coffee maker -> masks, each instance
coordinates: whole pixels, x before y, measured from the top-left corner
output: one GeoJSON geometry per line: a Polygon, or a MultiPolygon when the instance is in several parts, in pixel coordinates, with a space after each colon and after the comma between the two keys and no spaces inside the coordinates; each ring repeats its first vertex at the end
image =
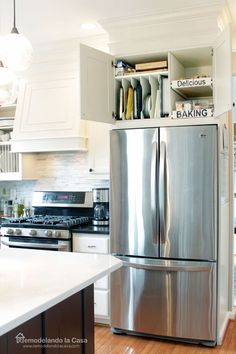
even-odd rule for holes
{"type": "Polygon", "coordinates": [[[93,225],[98,226],[108,226],[109,224],[109,189],[107,188],[95,188],[92,190],[93,194],[93,198],[94,216],[92,222],[93,225]]]}

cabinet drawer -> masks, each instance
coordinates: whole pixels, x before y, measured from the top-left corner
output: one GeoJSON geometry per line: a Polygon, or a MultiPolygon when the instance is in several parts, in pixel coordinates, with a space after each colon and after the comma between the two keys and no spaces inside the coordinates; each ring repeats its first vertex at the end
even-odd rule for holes
{"type": "Polygon", "coordinates": [[[95,316],[109,316],[109,291],[99,290],[95,290],[94,293],[94,310],[95,316]]]}
{"type": "Polygon", "coordinates": [[[94,284],[95,289],[102,289],[107,290],[108,288],[108,276],[106,276],[96,281],[94,284]]]}
{"type": "Polygon", "coordinates": [[[73,236],[73,251],[76,252],[96,253],[108,253],[109,251],[109,237],[95,237],[73,236]]]}

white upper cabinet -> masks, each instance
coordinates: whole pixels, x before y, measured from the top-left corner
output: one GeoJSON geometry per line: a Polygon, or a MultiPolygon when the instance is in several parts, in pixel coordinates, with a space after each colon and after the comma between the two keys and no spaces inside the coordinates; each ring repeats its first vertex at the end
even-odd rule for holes
{"type": "Polygon", "coordinates": [[[27,73],[21,82],[16,111],[15,121],[13,133],[12,150],[22,152],[77,150],[87,150],[87,140],[85,134],[85,124],[80,119],[79,86],[78,43],[74,43],[70,48],[60,48],[60,50],[50,49],[45,51],[40,56],[36,57],[36,61],[32,66],[31,71],[27,73]]]}
{"type": "Polygon", "coordinates": [[[204,47],[187,48],[160,53],[149,53],[145,55],[126,56],[119,58],[134,67],[137,64],[143,64],[135,72],[122,70],[115,76],[112,64],[114,58],[109,55],[85,46],[81,46],[80,57],[80,75],[81,117],[88,120],[112,124],[116,123],[118,128],[126,127],[127,128],[143,126],[174,125],[182,124],[185,118],[185,124],[214,124],[213,119],[232,109],[231,39],[229,29],[227,29],[219,36],[215,45],[204,47]],[[136,107],[139,107],[138,115],[136,107]]]}
{"type": "Polygon", "coordinates": [[[81,112],[81,118],[87,120],[107,123],[111,123],[114,112],[115,101],[114,98],[114,68],[113,64],[114,58],[110,55],[81,44],[80,47],[80,90],[81,112]]]}
{"type": "Polygon", "coordinates": [[[227,27],[217,39],[215,45],[210,47],[187,49],[158,53],[152,53],[120,58],[132,65],[139,64],[145,64],[145,71],[139,71],[126,73],[121,71],[115,76],[115,60],[113,56],[78,43],[77,39],[41,48],[36,54],[33,64],[22,80],[17,104],[12,143],[12,151],[23,152],[81,150],[87,150],[86,121],[92,121],[110,124],[118,123],[116,127],[132,127],[157,125],[177,125],[184,121],[187,124],[204,124],[232,109],[231,37],[230,31],[227,27]],[[189,118],[187,121],[180,118],[189,118]],[[191,118],[202,118],[197,120],[191,118]]]}
{"type": "Polygon", "coordinates": [[[228,26],[220,35],[217,39],[214,46],[213,65],[214,70],[213,74],[214,102],[215,115],[218,116],[232,109],[232,59],[231,38],[231,34],[230,29],[228,26]]]}

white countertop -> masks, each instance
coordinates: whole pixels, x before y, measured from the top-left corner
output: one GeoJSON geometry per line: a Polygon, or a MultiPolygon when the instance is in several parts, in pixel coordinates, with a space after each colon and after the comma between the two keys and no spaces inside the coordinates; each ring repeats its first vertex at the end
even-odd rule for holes
{"type": "Polygon", "coordinates": [[[0,250],[0,335],[5,333],[53,306],[72,295],[95,282],[98,279],[121,267],[122,262],[114,257],[109,255],[86,254],[78,253],[12,249],[0,250]]]}

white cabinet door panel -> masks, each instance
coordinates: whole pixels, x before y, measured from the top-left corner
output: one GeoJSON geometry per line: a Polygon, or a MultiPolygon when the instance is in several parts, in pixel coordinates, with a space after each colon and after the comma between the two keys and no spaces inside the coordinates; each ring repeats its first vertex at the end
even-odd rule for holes
{"type": "Polygon", "coordinates": [[[95,290],[94,293],[94,308],[95,316],[108,316],[109,314],[109,291],[99,290],[95,290]]]}
{"type": "Polygon", "coordinates": [[[81,44],[80,47],[80,87],[81,109],[81,118],[87,120],[109,123],[114,123],[112,116],[114,109],[114,69],[112,64],[113,58],[111,55],[105,53],[86,46],[81,44]]]}
{"type": "Polygon", "coordinates": [[[108,276],[106,276],[98,280],[94,283],[94,287],[97,289],[101,289],[108,290],[108,276]]]}
{"type": "Polygon", "coordinates": [[[109,174],[109,167],[110,145],[110,133],[111,125],[109,124],[94,122],[88,122],[88,154],[89,158],[88,160],[89,164],[88,169],[90,173],[99,174],[109,174]]]}

